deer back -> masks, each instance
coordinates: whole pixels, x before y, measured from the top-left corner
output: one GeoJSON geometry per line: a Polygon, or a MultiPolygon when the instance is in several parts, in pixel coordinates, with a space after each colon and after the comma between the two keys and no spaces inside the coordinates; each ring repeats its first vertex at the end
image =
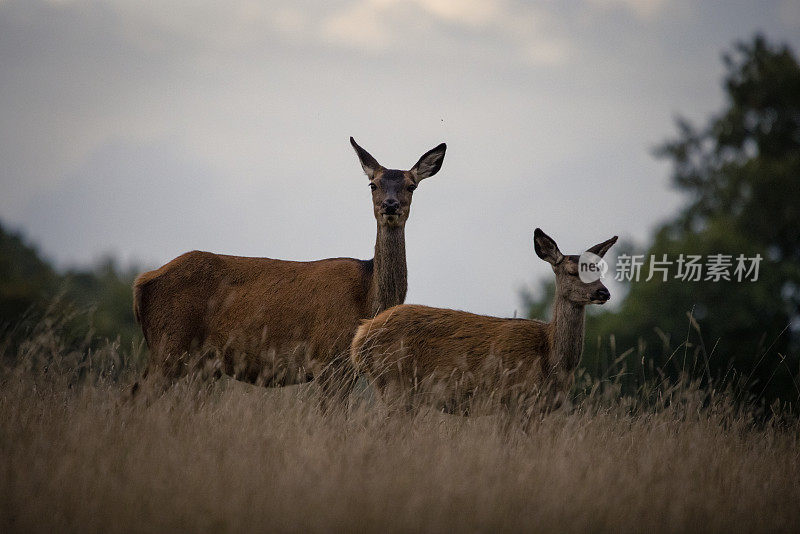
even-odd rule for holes
{"type": "Polygon", "coordinates": [[[135,309],[149,345],[158,358],[199,348],[212,347],[228,353],[246,354],[253,358],[269,353],[291,353],[314,360],[328,361],[336,354],[346,351],[359,319],[367,315],[369,290],[372,273],[372,262],[343,258],[306,262],[228,256],[195,251],[183,255],[157,270],[142,274],[135,283],[135,309]]]}
{"type": "Polygon", "coordinates": [[[551,344],[549,324],[521,319],[507,319],[473,314],[461,311],[426,307],[417,305],[400,305],[386,310],[371,320],[362,321],[351,344],[351,358],[356,368],[381,383],[392,380],[412,384],[421,380],[443,381],[455,379],[461,381],[462,386],[489,386],[498,380],[537,381],[547,374],[547,357],[551,344]]]}

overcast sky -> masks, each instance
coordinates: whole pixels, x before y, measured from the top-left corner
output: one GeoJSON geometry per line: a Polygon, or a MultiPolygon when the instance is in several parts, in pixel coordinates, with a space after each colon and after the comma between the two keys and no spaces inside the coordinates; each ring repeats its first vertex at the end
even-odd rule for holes
{"type": "Polygon", "coordinates": [[[538,225],[556,239],[564,253],[576,253],[615,234],[640,241],[682,204],[669,185],[669,163],[652,158],[652,148],[675,133],[674,119],[679,113],[699,123],[723,105],[721,52],[757,31],[800,48],[800,1],[580,0],[529,2],[510,0],[292,0],[284,1],[0,0],[0,222],[22,231],[60,266],[89,264],[105,253],[155,267],[190,249],[301,260],[340,256],[371,258],[376,234],[368,183],[347,140],[351,135],[385,167],[409,169],[421,154],[443,141],[449,146],[442,170],[417,189],[406,230],[409,279],[408,301],[508,316],[520,309],[519,288],[552,274],[533,252],[532,232],[538,225]]]}

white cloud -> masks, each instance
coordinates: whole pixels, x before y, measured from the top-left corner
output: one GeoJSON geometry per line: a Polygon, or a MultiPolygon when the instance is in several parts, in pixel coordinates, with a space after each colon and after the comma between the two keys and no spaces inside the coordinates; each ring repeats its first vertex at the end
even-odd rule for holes
{"type": "MultiPolygon", "coordinates": [[[[503,17],[508,7],[506,2],[491,0],[413,0],[419,7],[432,14],[446,21],[478,27],[489,25],[503,17]]],[[[393,0],[393,3],[399,3],[399,0],[393,0]]]]}
{"type": "Polygon", "coordinates": [[[473,39],[509,48],[515,52],[508,56],[524,64],[549,65],[562,63],[570,56],[570,46],[565,38],[557,36],[553,28],[554,19],[547,11],[530,5],[505,1],[479,0],[355,0],[321,22],[323,33],[331,43],[347,46],[369,52],[389,52],[393,50],[426,49],[448,50],[462,57],[475,47],[473,39]],[[444,46],[434,47],[435,42],[441,42],[444,46]]]}
{"type": "Polygon", "coordinates": [[[508,48],[513,51],[503,59],[530,65],[550,65],[562,63],[571,55],[569,35],[556,23],[558,18],[551,6],[534,5],[516,0],[343,0],[320,3],[313,0],[233,0],[223,3],[213,0],[172,0],[168,2],[153,0],[44,0],[45,4],[83,15],[102,13],[109,25],[129,43],[146,53],[170,53],[181,47],[194,57],[219,56],[252,52],[277,40],[308,49],[336,46],[377,54],[405,53],[431,49],[444,56],[482,55],[481,47],[508,48]]]}
{"type": "Polygon", "coordinates": [[[387,23],[386,2],[366,1],[353,3],[342,11],[321,22],[324,34],[331,42],[368,50],[373,49],[384,49],[392,39],[393,32],[391,26],[387,23]]]}

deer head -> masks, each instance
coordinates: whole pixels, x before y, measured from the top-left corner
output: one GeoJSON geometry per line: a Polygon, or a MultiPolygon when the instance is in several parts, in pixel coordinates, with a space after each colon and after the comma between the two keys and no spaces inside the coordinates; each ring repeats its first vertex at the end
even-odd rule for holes
{"type": "MultiPolygon", "coordinates": [[[[536,254],[542,259],[550,263],[556,276],[556,295],[578,305],[595,304],[603,304],[610,299],[610,293],[599,278],[589,283],[582,281],[579,275],[579,255],[563,255],[554,240],[544,233],[541,229],[537,228],[534,233],[534,242],[536,254]]],[[[618,238],[615,236],[586,250],[602,258],[618,238]]]]}
{"type": "Polygon", "coordinates": [[[357,154],[363,170],[369,179],[369,185],[372,191],[373,207],[374,214],[379,225],[386,226],[403,227],[408,217],[413,193],[420,181],[435,174],[440,170],[447,146],[443,143],[425,153],[410,170],[404,171],[384,168],[365,150],[358,145],[351,136],[350,141],[357,154]]]}

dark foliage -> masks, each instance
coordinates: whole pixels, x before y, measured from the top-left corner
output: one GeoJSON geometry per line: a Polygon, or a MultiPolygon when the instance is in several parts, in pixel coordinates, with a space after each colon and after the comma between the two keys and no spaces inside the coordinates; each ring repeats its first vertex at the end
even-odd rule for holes
{"type": "Polygon", "coordinates": [[[131,285],[138,268],[120,269],[112,259],[106,259],[92,269],[82,270],[75,269],[62,273],[57,272],[20,234],[9,231],[0,224],[0,329],[12,332],[11,339],[22,340],[38,325],[44,316],[62,315],[72,318],[68,325],[77,343],[87,338],[92,338],[97,345],[113,340],[128,346],[140,342],[141,336],[132,313],[131,285]]]}
{"type": "Polygon", "coordinates": [[[757,281],[685,281],[674,278],[675,270],[665,282],[658,276],[647,282],[646,264],[639,282],[630,282],[624,302],[616,312],[589,317],[584,364],[590,373],[601,375],[619,358],[627,365],[623,382],[629,390],[639,388],[653,372],[676,378],[683,374],[708,382],[741,381],[751,392],[769,402],[780,399],[796,406],[800,395],[799,321],[800,317],[800,66],[789,47],[771,45],[760,35],[750,41],[739,43],[723,58],[727,71],[723,84],[728,99],[724,110],[710,118],[705,126],[697,128],[684,119],[677,120],[678,137],[659,146],[655,155],[672,161],[674,185],[687,196],[685,207],[672,219],[656,230],[649,245],[641,254],[674,260],[683,255],[725,254],[763,257],[757,281]]]}

